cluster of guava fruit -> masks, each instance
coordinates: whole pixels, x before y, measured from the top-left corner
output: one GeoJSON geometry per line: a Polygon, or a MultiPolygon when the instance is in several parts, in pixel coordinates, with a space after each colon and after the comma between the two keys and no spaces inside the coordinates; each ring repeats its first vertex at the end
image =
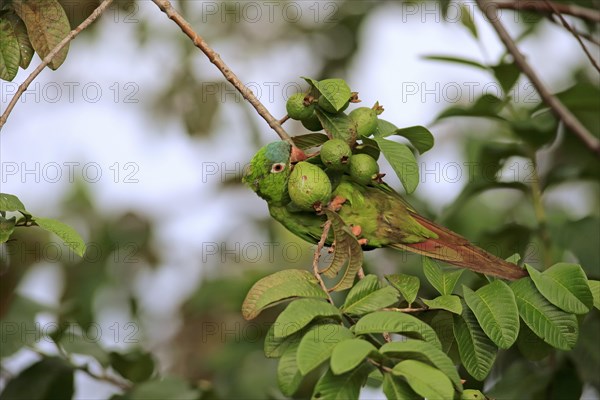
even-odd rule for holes
{"type": "MultiPolygon", "coordinates": [[[[346,116],[351,120],[353,133],[343,139],[334,137],[328,132],[329,139],[323,143],[319,151],[307,159],[296,164],[293,168],[288,183],[288,190],[291,200],[298,209],[306,211],[312,211],[328,204],[331,198],[332,193],[344,174],[348,175],[353,181],[361,185],[367,185],[372,184],[380,180],[379,167],[377,160],[370,155],[363,153],[356,139],[370,136],[375,133],[378,125],[378,115],[384,110],[376,103],[373,108],[360,107],[353,110],[346,116]]],[[[316,110],[322,114],[335,115],[341,115],[351,102],[358,102],[355,92],[338,111],[325,97],[311,94],[297,93],[289,98],[286,104],[288,116],[292,119],[300,121],[305,128],[312,131],[321,131],[323,127],[316,110]]]]}

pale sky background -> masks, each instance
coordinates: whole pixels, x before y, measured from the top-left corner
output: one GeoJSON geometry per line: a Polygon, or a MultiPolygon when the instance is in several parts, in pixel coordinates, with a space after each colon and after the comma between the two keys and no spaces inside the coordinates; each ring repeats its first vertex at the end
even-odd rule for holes
{"type": "MultiPolygon", "coordinates": [[[[159,344],[178,330],[176,308],[197,286],[203,272],[200,262],[189,263],[190,254],[199,260],[203,243],[223,241],[223,236],[240,227],[239,215],[268,215],[265,203],[248,190],[244,197],[216,193],[221,176],[205,174],[215,166],[229,170],[241,168],[255,152],[238,106],[227,103],[220,109],[218,133],[205,141],[190,140],[179,121],[157,126],[147,115],[148,100],[164,85],[163,79],[177,64],[180,52],[161,38],[182,33],[150,1],[142,1],[136,18],[150,21],[148,45],[140,49],[134,34],[134,25],[106,18],[99,21],[98,38],[78,37],[71,44],[70,53],[64,65],[56,71],[46,69],[12,113],[0,136],[1,192],[17,194],[33,215],[62,218],[58,213],[61,198],[74,187],[64,163],[81,163],[72,167],[75,174],[95,181],[97,170],[102,174],[90,187],[97,206],[109,217],[133,208],[148,215],[158,223],[154,242],[161,245],[166,261],[159,269],[141,274],[136,290],[144,294],[140,308],[154,310],[153,322],[169,328],[149,340],[159,344]],[[23,167],[34,169],[39,162],[40,174],[23,175],[23,167]],[[136,103],[124,103],[125,96],[135,91],[136,103]],[[54,184],[56,165],[61,166],[62,177],[54,184]],[[136,182],[125,183],[128,172],[136,182]],[[55,103],[56,87],[63,92],[55,103]],[[69,85],[75,87],[70,100],[69,85]],[[113,100],[118,86],[118,102],[113,100]],[[9,174],[16,165],[17,174],[9,174]]],[[[395,5],[383,5],[371,14],[360,30],[361,49],[349,68],[348,81],[353,90],[358,90],[365,106],[378,101],[386,107],[382,117],[401,127],[416,125],[429,126],[435,115],[455,99],[459,88],[461,102],[467,102],[471,86],[477,95],[494,80],[482,71],[420,59],[423,55],[440,54],[473,58],[483,62],[495,62],[504,50],[493,29],[474,13],[486,56],[459,23],[436,23],[436,13],[408,15],[408,9],[395,5]],[[426,95],[423,89],[436,91],[426,95]]],[[[229,37],[211,43],[243,82],[257,82],[267,107],[277,118],[285,114],[285,96],[280,89],[288,82],[302,82],[298,77],[315,71],[307,48],[302,42],[266,49],[257,57],[240,50],[236,37],[229,37]],[[268,86],[276,83],[273,100],[267,97],[268,86]]],[[[572,37],[557,26],[545,24],[541,34],[520,44],[533,67],[554,92],[568,87],[563,73],[582,61],[582,51],[572,37]]],[[[20,287],[20,292],[46,303],[57,304],[61,289],[59,268],[48,263],[33,269],[20,287]]],[[[436,139],[435,148],[417,160],[431,169],[433,164],[463,163],[462,150],[443,124],[430,127],[436,139]]],[[[467,180],[449,182],[429,175],[416,191],[438,211],[454,200],[467,180]]],[[[99,298],[99,323],[106,327],[117,321],[128,322],[129,316],[111,306],[120,295],[107,289],[99,298]]],[[[79,399],[105,396],[114,390],[78,374],[77,385],[79,399]]],[[[219,73],[198,50],[194,65],[217,80],[219,73]]],[[[4,108],[16,86],[12,83],[0,82],[0,108],[4,108]]],[[[17,369],[33,358],[21,353],[6,365],[17,369]]],[[[256,117],[264,130],[264,143],[278,139],[265,122],[256,117]]],[[[504,21],[514,38],[518,32],[513,15],[507,12],[504,21]]],[[[14,82],[21,83],[40,61],[36,56],[26,72],[21,71],[14,82]]],[[[280,13],[274,12],[275,24],[283,23],[280,13]]],[[[204,33],[200,20],[193,24],[200,34],[204,33]]],[[[331,51],[343,51],[343,46],[334,44],[331,51]]],[[[525,92],[526,80],[517,84],[525,92]]],[[[397,179],[388,179],[397,186],[397,179]]]]}

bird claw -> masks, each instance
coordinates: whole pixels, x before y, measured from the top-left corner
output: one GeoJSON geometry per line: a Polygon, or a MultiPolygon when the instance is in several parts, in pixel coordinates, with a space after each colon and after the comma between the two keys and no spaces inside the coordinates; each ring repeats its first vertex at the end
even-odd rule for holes
{"type": "Polygon", "coordinates": [[[351,232],[356,238],[357,236],[357,242],[362,246],[366,245],[368,243],[368,239],[364,238],[362,238],[358,239],[362,232],[362,227],[359,225],[354,225],[350,227],[351,232]]]}
{"type": "Polygon", "coordinates": [[[328,209],[335,212],[339,211],[344,203],[345,203],[347,199],[341,196],[337,195],[329,202],[328,209]]]}

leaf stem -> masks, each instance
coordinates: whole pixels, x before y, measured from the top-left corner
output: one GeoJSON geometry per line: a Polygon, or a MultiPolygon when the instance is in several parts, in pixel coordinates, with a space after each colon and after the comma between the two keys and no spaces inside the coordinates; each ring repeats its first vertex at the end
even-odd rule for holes
{"type": "Polygon", "coordinates": [[[381,310],[386,311],[391,311],[407,313],[414,313],[418,312],[427,311],[428,309],[427,307],[413,308],[398,308],[390,307],[388,308],[384,308],[381,310]]]}
{"type": "Polygon", "coordinates": [[[192,40],[193,44],[205,54],[211,63],[213,63],[222,74],[255,109],[258,113],[278,135],[282,139],[293,145],[292,139],[283,128],[280,123],[266,108],[248,87],[244,85],[234,72],[229,68],[221,58],[219,54],[214,51],[202,37],[195,32],[191,26],[173,7],[169,0],[153,0],[154,3],[192,40]]]}
{"type": "MultiPolygon", "coordinates": [[[[499,2],[481,0],[476,0],[478,6],[497,33],[509,53],[511,53],[516,64],[527,77],[536,89],[542,99],[552,110],[555,115],[595,154],[600,155],[600,141],[594,136],[590,132],[571,112],[561,101],[548,90],[537,74],[527,62],[524,55],[520,51],[500,20],[497,11],[499,2]]],[[[532,4],[532,2],[527,2],[527,4],[532,4]]]]}
{"type": "Polygon", "coordinates": [[[0,132],[19,99],[27,89],[32,82],[52,60],[56,55],[60,51],[82,31],[88,27],[93,22],[109,7],[113,0],[104,0],[85,20],[68,34],[56,47],[52,49],[42,61],[35,69],[25,80],[19,87],[17,91],[8,104],[6,109],[0,118],[0,132]]]}

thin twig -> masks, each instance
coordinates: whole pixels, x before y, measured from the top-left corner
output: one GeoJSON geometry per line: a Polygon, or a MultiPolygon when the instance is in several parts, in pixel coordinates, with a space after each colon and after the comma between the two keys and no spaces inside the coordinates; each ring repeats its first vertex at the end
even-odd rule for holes
{"type": "Polygon", "coordinates": [[[495,4],[498,9],[507,9],[550,13],[553,12],[552,8],[554,8],[563,14],[570,15],[582,19],[594,22],[600,22],[600,13],[596,10],[571,4],[552,2],[550,7],[546,2],[534,0],[536,1],[529,1],[518,0],[514,1],[494,1],[493,4],[495,4]]]}
{"type": "Polygon", "coordinates": [[[544,0],[545,3],[551,8],[555,15],[557,15],[560,20],[562,24],[576,39],[582,48],[588,58],[595,68],[600,72],[600,67],[594,58],[590,53],[586,46],[581,39],[579,35],[563,16],[550,1],[544,0]]]}
{"type": "MultiPolygon", "coordinates": [[[[573,27],[573,31],[575,32],[575,34],[584,39],[595,45],[600,46],[600,39],[597,38],[592,35],[585,32],[580,31],[573,27]]],[[[554,15],[549,15],[548,18],[552,23],[559,25],[561,25],[560,21],[557,20],[554,15]]]]}
{"type": "Polygon", "coordinates": [[[590,133],[588,129],[581,123],[561,101],[548,90],[535,72],[527,62],[524,56],[520,51],[508,33],[498,17],[496,10],[497,2],[489,2],[482,0],[476,0],[477,4],[496,31],[502,42],[513,57],[515,62],[520,69],[528,78],[536,89],[542,99],[552,110],[555,115],[592,151],[597,154],[600,154],[600,141],[590,133]]]}
{"type": "Polygon", "coordinates": [[[237,76],[225,63],[221,58],[207,43],[204,39],[195,32],[191,26],[173,7],[169,0],[152,0],[171,20],[175,22],[186,35],[191,39],[195,46],[201,50],[223,75],[257,111],[260,116],[262,116],[272,129],[278,134],[281,139],[286,141],[293,145],[293,141],[278,121],[266,108],[248,87],[245,86],[237,76]]]}
{"type": "Polygon", "coordinates": [[[313,259],[313,273],[315,277],[318,281],[320,285],[323,290],[327,295],[329,302],[333,305],[334,303],[329,293],[329,291],[321,277],[319,270],[319,265],[318,265],[321,254],[321,251],[323,248],[331,227],[331,222],[329,219],[324,225],[323,229],[323,233],[315,251],[313,259]]]}
{"type": "Polygon", "coordinates": [[[536,157],[535,153],[529,155],[532,162],[533,174],[533,178],[531,181],[531,194],[534,211],[538,224],[538,233],[542,242],[543,269],[547,268],[551,265],[552,261],[550,249],[551,244],[550,235],[548,231],[546,215],[542,200],[542,192],[536,157]]]}
{"type": "Polygon", "coordinates": [[[9,116],[19,99],[27,89],[32,82],[53,59],[56,55],[61,50],[82,31],[85,29],[100,16],[113,1],[114,0],[104,0],[81,24],[74,29],[54,48],[53,48],[36,68],[25,80],[19,87],[17,91],[7,106],[5,111],[0,118],[0,131],[6,122],[9,116]]]}
{"type": "Polygon", "coordinates": [[[290,119],[289,115],[286,114],[286,115],[279,120],[278,121],[279,124],[282,125],[289,119],[290,119]]]}
{"type": "Polygon", "coordinates": [[[91,377],[97,380],[107,382],[113,385],[118,387],[124,391],[126,391],[132,388],[132,384],[120,380],[107,374],[106,372],[99,374],[92,372],[87,365],[80,366],[76,365],[72,365],[74,369],[81,371],[85,373],[91,377]]]}

